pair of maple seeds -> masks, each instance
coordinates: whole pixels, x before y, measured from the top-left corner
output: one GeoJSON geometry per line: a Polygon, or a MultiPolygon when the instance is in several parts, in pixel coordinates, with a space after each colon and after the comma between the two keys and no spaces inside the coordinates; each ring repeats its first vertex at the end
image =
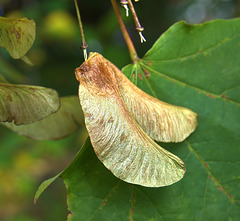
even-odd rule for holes
{"type": "Polygon", "coordinates": [[[113,64],[98,53],[90,53],[89,57],[80,67],[75,70],[76,78],[80,82],[79,89],[79,98],[83,111],[86,125],[91,141],[93,147],[97,156],[104,165],[117,177],[127,182],[149,187],[160,187],[170,185],[178,181],[184,176],[185,170],[185,165],[181,159],[159,146],[154,140],[161,142],[181,142],[191,134],[195,129],[197,125],[197,114],[186,108],[172,105],[161,101],[145,93],[136,86],[113,64]]]}

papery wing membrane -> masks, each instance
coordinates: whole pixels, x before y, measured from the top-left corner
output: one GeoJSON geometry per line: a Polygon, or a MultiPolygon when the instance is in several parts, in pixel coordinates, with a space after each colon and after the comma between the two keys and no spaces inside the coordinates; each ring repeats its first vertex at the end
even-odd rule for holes
{"type": "Polygon", "coordinates": [[[141,129],[132,116],[125,105],[118,88],[114,73],[109,66],[96,61],[93,56],[91,61],[98,65],[91,69],[92,73],[85,73],[88,79],[85,81],[84,77],[80,77],[79,95],[82,108],[84,113],[86,126],[93,146],[97,156],[112,173],[119,178],[127,182],[137,184],[144,186],[153,187],[167,186],[178,181],[184,176],[185,170],[184,163],[178,157],[162,148],[158,145],[141,129]],[[103,74],[97,73],[99,69],[103,70],[102,65],[106,68],[103,74]],[[96,78],[100,78],[95,83],[93,82],[96,78]],[[98,83],[103,81],[105,84],[98,83]]]}
{"type": "Polygon", "coordinates": [[[118,68],[111,63],[111,65],[114,71],[123,100],[132,115],[143,130],[153,139],[157,141],[164,142],[178,142],[182,141],[188,137],[195,129],[197,125],[197,114],[189,109],[169,104],[161,101],[151,96],[144,92],[133,84],[118,68]]]}

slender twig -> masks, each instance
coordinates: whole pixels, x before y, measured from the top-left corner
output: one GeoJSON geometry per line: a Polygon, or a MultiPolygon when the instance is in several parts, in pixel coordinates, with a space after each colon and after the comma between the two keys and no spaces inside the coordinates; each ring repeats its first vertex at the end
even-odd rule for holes
{"type": "Polygon", "coordinates": [[[81,34],[82,43],[81,48],[83,51],[85,62],[87,59],[87,50],[88,44],[86,43],[85,34],[84,36],[84,31],[82,23],[79,9],[77,0],[74,0],[75,4],[76,11],[78,19],[79,26],[81,34]]]}
{"type": "Polygon", "coordinates": [[[138,56],[132,41],[128,33],[125,25],[121,16],[116,0],[111,0],[112,5],[116,15],[118,21],[124,38],[126,43],[127,44],[131,59],[133,62],[134,63],[139,60],[138,56]]]}
{"type": "Polygon", "coordinates": [[[130,8],[131,13],[132,13],[136,28],[136,30],[139,34],[141,42],[141,43],[146,42],[146,40],[142,34],[142,32],[144,29],[141,25],[139,21],[135,10],[131,0],[128,0],[128,4],[130,8]]]}

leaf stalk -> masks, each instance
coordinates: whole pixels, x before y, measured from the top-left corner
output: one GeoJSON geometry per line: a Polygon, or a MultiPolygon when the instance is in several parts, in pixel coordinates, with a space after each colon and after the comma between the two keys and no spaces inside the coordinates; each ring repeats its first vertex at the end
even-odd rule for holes
{"type": "Polygon", "coordinates": [[[77,0],[74,0],[75,4],[76,11],[78,19],[79,26],[81,34],[81,38],[82,42],[81,48],[83,51],[85,62],[87,59],[87,50],[88,44],[86,43],[85,34],[84,36],[84,31],[81,19],[79,8],[77,0]]]}
{"type": "Polygon", "coordinates": [[[111,0],[112,5],[116,16],[118,21],[124,38],[127,45],[132,62],[135,63],[139,60],[136,50],[130,37],[127,30],[120,13],[116,0],[111,0]]]}

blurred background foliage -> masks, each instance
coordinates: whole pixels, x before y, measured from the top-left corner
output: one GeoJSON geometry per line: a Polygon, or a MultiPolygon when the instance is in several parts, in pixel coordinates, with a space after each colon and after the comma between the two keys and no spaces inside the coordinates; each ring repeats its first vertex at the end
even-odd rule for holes
{"type": "MultiPolygon", "coordinates": [[[[67,138],[57,141],[36,141],[19,136],[1,125],[0,127],[0,220],[9,221],[56,220],[66,220],[67,215],[66,192],[63,182],[57,180],[41,197],[35,206],[33,202],[33,197],[40,183],[46,179],[55,175],[62,170],[73,158],[84,141],[87,135],[84,128],[67,138]]],[[[33,62],[35,66],[29,66],[20,60],[13,60],[4,49],[0,48],[0,72],[9,82],[16,83],[38,85],[56,89],[61,96],[77,94],[78,84],[75,78],[74,71],[83,61],[82,51],[80,49],[81,40],[74,7],[74,0],[0,0],[0,16],[16,18],[25,17],[34,19],[37,25],[37,33],[35,42],[28,54],[29,59],[33,62]]],[[[134,4],[141,23],[145,29],[143,33],[148,42],[141,44],[131,17],[126,18],[124,9],[120,9],[139,56],[141,58],[157,39],[166,29],[179,20],[184,20],[191,24],[200,23],[210,20],[220,18],[226,19],[240,16],[240,0],[142,0],[134,4]]],[[[92,1],[78,1],[85,31],[87,42],[89,44],[88,51],[97,51],[121,68],[131,62],[128,51],[109,1],[90,0],[92,1]]]]}

